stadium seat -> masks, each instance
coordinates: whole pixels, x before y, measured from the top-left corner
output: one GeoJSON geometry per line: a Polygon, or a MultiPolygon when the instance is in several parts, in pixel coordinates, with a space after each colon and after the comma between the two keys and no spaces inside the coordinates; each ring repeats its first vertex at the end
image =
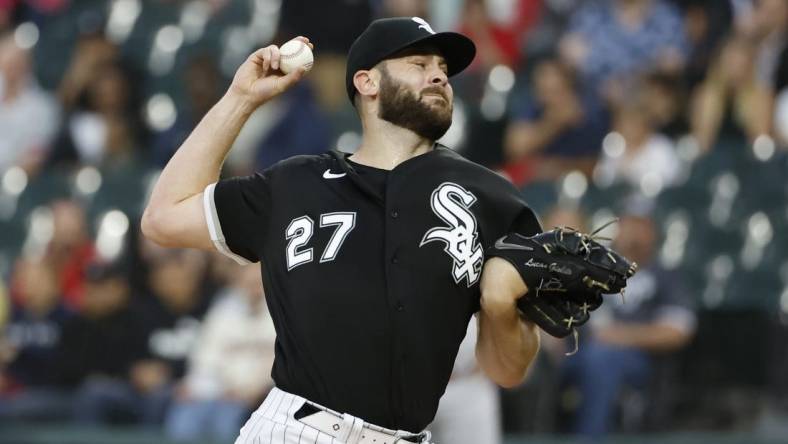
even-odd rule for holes
{"type": "Polygon", "coordinates": [[[680,400],[673,417],[678,420],[677,427],[687,427],[729,430],[750,422],[757,413],[764,397],[763,390],[768,381],[769,362],[773,319],[772,315],[760,310],[703,310],[698,313],[698,327],[694,338],[689,346],[681,353],[680,400]]]}
{"type": "Polygon", "coordinates": [[[525,201],[537,214],[544,215],[550,208],[556,204],[558,197],[557,184],[551,181],[534,181],[521,188],[521,196],[525,201]]]}

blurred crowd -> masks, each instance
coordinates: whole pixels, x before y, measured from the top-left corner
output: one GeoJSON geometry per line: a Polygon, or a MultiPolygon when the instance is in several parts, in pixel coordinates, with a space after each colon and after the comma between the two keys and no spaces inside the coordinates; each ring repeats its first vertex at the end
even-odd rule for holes
{"type": "Polygon", "coordinates": [[[459,30],[474,39],[479,52],[470,68],[452,81],[456,97],[453,125],[441,142],[512,180],[548,227],[565,226],[591,231],[615,214],[621,221],[603,230],[619,250],[642,265],[623,297],[611,297],[574,344],[545,337],[538,362],[521,388],[500,393],[480,376],[472,354],[462,352],[434,428],[456,434],[439,442],[461,443],[463,424],[484,435],[472,442],[499,442],[501,423],[506,433],[571,432],[599,438],[612,431],[756,427],[788,429],[788,409],[784,402],[788,341],[788,257],[782,247],[788,225],[788,154],[788,3],[784,0],[347,0],[189,0],[0,0],[0,424],[6,421],[72,422],[85,425],[132,424],[163,430],[175,441],[211,437],[228,442],[272,386],[270,375],[275,337],[257,267],[239,268],[219,256],[157,247],[141,237],[137,224],[151,180],[224,91],[235,68],[252,49],[306,34],[315,45],[315,66],[302,83],[258,110],[242,131],[225,165],[225,175],[250,174],[292,155],[355,149],[360,140],[359,124],[342,88],[347,48],[372,19],[385,16],[421,16],[437,30],[459,30]],[[470,398],[483,410],[464,420],[470,398]],[[731,386],[731,401],[710,399],[731,386]]]}

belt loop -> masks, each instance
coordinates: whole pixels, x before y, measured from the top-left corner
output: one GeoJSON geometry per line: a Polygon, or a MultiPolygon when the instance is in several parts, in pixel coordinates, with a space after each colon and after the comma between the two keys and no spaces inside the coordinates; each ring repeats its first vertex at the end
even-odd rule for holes
{"type": "Polygon", "coordinates": [[[353,416],[344,414],[338,419],[341,419],[341,427],[338,423],[334,425],[336,434],[335,438],[342,443],[346,443],[348,438],[352,432],[353,420],[353,416]]]}
{"type": "Polygon", "coordinates": [[[352,418],[352,422],[349,428],[349,432],[347,437],[345,441],[346,444],[356,444],[360,441],[365,423],[362,419],[347,414],[343,414],[343,419],[347,425],[347,417],[352,418]]]}

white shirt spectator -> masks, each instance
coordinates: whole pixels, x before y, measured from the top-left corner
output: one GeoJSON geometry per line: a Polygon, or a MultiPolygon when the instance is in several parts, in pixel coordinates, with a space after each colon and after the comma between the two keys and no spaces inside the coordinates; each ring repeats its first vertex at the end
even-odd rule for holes
{"type": "Polygon", "coordinates": [[[275,330],[269,313],[263,300],[259,301],[259,307],[252,307],[249,302],[249,298],[238,289],[229,289],[220,294],[218,300],[207,314],[199,340],[190,357],[189,366],[185,380],[189,395],[195,399],[218,399],[229,393],[262,393],[274,384],[270,375],[274,358],[275,330]]]}
{"type": "Polygon", "coordinates": [[[32,82],[14,98],[10,100],[6,100],[5,80],[0,72],[0,135],[0,170],[4,170],[12,166],[20,164],[27,158],[33,158],[42,157],[58,128],[59,118],[59,109],[55,100],[47,93],[32,82]]]}
{"type": "Polygon", "coordinates": [[[652,134],[641,147],[633,148],[627,147],[623,153],[613,153],[619,155],[611,155],[608,151],[604,153],[597,167],[598,171],[607,183],[625,182],[637,187],[642,186],[641,181],[645,178],[651,178],[658,179],[662,187],[668,187],[676,184],[679,178],[681,164],[673,142],[667,137],[661,134],[652,134]]]}

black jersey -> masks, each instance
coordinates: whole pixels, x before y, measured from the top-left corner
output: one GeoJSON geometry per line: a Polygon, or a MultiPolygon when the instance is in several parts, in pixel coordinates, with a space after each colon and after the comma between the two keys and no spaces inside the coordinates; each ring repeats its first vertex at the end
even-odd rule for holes
{"type": "Polygon", "coordinates": [[[219,250],[241,262],[261,262],[267,300],[277,331],[276,358],[271,374],[278,387],[330,408],[388,428],[420,431],[431,422],[449,379],[453,363],[471,317],[480,307],[479,285],[485,247],[510,230],[534,235],[541,229],[532,211],[522,202],[516,189],[507,180],[439,145],[434,150],[405,161],[389,172],[384,187],[369,185],[346,160],[347,154],[336,152],[288,159],[257,175],[220,181],[206,188],[205,205],[211,236],[219,250]]]}

